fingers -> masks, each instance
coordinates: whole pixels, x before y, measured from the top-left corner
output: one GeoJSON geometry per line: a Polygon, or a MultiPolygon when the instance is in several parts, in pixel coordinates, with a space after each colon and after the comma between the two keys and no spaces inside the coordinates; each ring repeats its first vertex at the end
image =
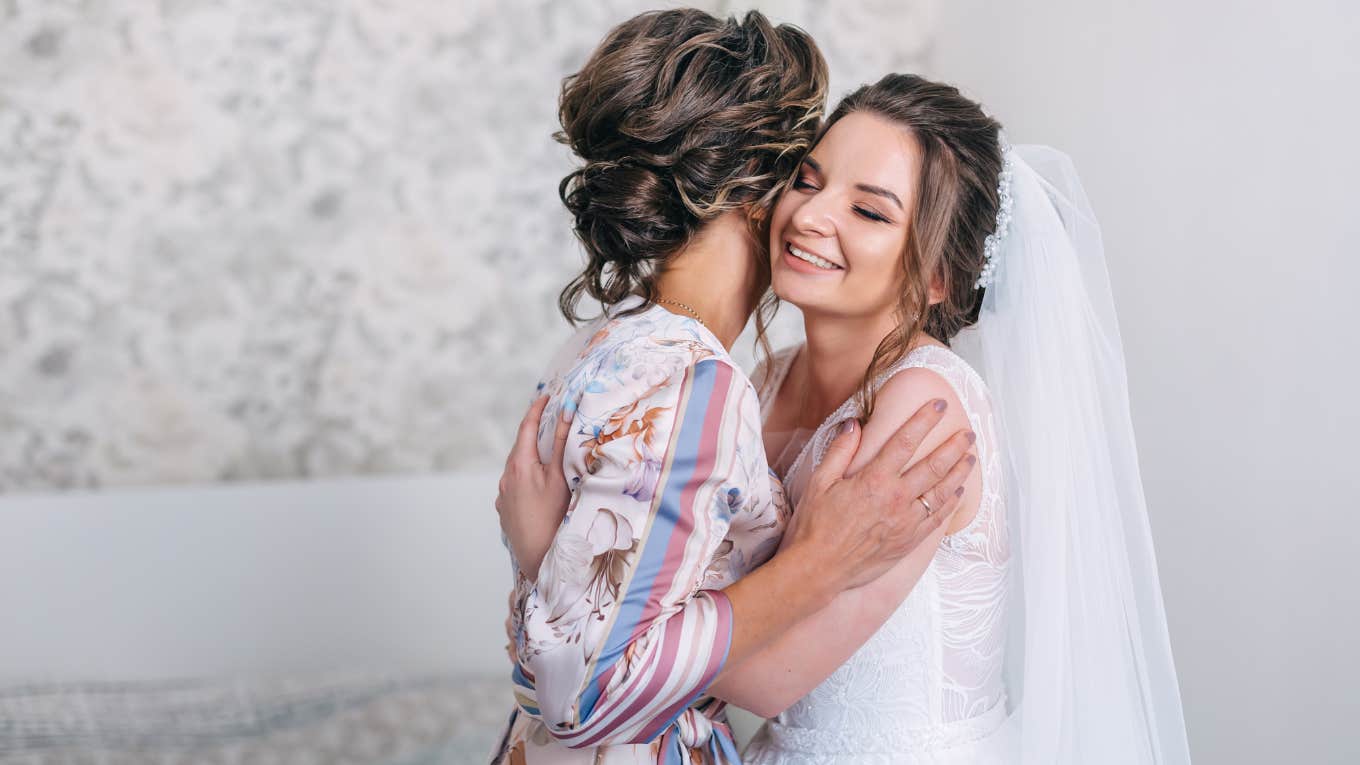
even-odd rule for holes
{"type": "Polygon", "coordinates": [[[557,424],[554,436],[554,444],[550,461],[548,467],[560,473],[562,470],[562,466],[565,449],[571,430],[571,414],[564,405],[561,409],[561,415],[557,419],[557,424]]]}
{"type": "Polygon", "coordinates": [[[857,451],[862,433],[862,428],[854,418],[845,421],[827,449],[821,461],[815,469],[808,485],[813,486],[824,487],[843,477],[848,469],[857,451]]]}
{"type": "Polygon", "coordinates": [[[865,473],[874,478],[893,477],[901,475],[903,468],[911,462],[914,455],[927,436],[943,418],[947,405],[943,399],[935,399],[928,402],[915,412],[889,439],[876,456],[865,468],[865,473]]]}
{"type": "Polygon", "coordinates": [[[920,474],[930,476],[933,482],[941,481],[958,462],[967,456],[975,441],[975,436],[970,430],[961,430],[952,435],[929,455],[912,468],[926,467],[920,474]]]}
{"type": "Polygon", "coordinates": [[[936,511],[932,513],[931,518],[937,527],[948,522],[958,508],[962,506],[962,499],[965,493],[965,484],[973,468],[976,459],[971,456],[959,462],[951,472],[947,479],[929,492],[932,504],[936,511]]]}
{"type": "Polygon", "coordinates": [[[511,451],[511,460],[532,464],[539,463],[537,440],[537,436],[540,419],[549,399],[547,395],[540,395],[534,401],[520,423],[515,443],[511,451]]]}
{"type": "Polygon", "coordinates": [[[932,510],[929,519],[937,526],[947,520],[958,506],[965,482],[975,466],[977,457],[967,452],[973,441],[971,432],[961,431],[950,438],[927,457],[909,470],[905,476],[908,491],[914,496],[924,497],[932,510]]]}

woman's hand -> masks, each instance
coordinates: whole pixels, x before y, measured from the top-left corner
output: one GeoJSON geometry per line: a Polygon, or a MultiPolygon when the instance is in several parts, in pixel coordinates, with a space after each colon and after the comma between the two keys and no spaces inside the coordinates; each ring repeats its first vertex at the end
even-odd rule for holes
{"type": "Polygon", "coordinates": [[[523,575],[531,581],[536,580],[539,568],[569,506],[571,495],[562,467],[564,452],[571,425],[569,417],[558,418],[551,459],[545,464],[540,462],[537,441],[537,434],[541,416],[549,399],[545,394],[534,401],[520,425],[515,443],[507,460],[499,484],[499,491],[495,504],[502,530],[523,575]]]}
{"type": "Polygon", "coordinates": [[[975,439],[971,431],[959,430],[923,459],[914,460],[915,454],[941,420],[947,404],[939,399],[927,403],[906,421],[862,470],[850,477],[845,476],[858,448],[862,429],[855,420],[847,420],[813,474],[786,533],[780,552],[796,546],[819,561],[819,567],[840,591],[860,586],[876,579],[932,536],[953,514],[964,491],[963,484],[976,462],[969,452],[975,439]]]}

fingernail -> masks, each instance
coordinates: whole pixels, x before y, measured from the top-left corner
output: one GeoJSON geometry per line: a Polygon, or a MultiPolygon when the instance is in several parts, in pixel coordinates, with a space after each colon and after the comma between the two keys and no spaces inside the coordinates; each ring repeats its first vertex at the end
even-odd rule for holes
{"type": "Polygon", "coordinates": [[[967,457],[967,461],[970,466],[975,465],[977,459],[975,455],[969,454],[967,457]]]}
{"type": "Polygon", "coordinates": [[[846,420],[841,424],[838,435],[846,435],[852,432],[856,425],[856,420],[852,418],[846,420]]]}
{"type": "Polygon", "coordinates": [[[976,433],[971,430],[967,435],[967,439],[970,445],[971,444],[975,443],[977,438],[976,433]]]}
{"type": "Polygon", "coordinates": [[[960,486],[954,492],[956,496],[962,496],[965,491],[964,487],[960,486]]]}
{"type": "Polygon", "coordinates": [[[942,399],[938,399],[934,401],[934,409],[938,412],[942,412],[946,410],[947,406],[947,402],[942,399]]]}

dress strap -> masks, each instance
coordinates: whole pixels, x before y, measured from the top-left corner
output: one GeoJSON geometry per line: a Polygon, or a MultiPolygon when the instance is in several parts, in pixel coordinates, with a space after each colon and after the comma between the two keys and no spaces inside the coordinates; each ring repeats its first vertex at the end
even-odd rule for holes
{"type": "MultiPolygon", "coordinates": [[[[979,402],[984,406],[987,396],[984,383],[968,363],[949,349],[932,345],[923,345],[912,350],[896,363],[876,377],[872,387],[876,392],[895,375],[908,368],[925,368],[937,373],[946,380],[963,406],[967,419],[977,427],[979,416],[979,402]]],[[[862,409],[856,396],[852,396],[825,420],[789,472],[799,469],[801,462],[811,458],[810,469],[819,464],[835,433],[835,425],[849,418],[862,416],[862,409]]]]}

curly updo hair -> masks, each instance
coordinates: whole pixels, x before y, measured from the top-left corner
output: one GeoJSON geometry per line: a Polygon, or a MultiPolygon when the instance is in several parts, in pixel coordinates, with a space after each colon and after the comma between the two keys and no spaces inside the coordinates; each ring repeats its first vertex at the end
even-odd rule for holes
{"type": "MultiPolygon", "coordinates": [[[[559,108],[561,131],[554,136],[585,162],[561,181],[558,193],[574,219],[574,229],[587,253],[587,266],[559,295],[559,308],[571,323],[581,319],[576,306],[585,294],[607,305],[638,293],[649,307],[656,299],[656,280],[669,257],[682,249],[706,223],[728,211],[743,209],[762,256],[768,243],[764,232],[770,207],[814,138],[826,103],[827,67],[811,36],[791,25],[772,25],[759,11],[724,20],[691,8],[643,13],[614,28],[578,72],[564,79],[559,108]]],[[[768,257],[756,261],[768,273],[768,257]]]]}
{"type": "Polygon", "coordinates": [[[860,401],[866,421],[874,409],[874,379],[904,357],[919,334],[923,332],[947,345],[961,330],[977,322],[985,291],[974,286],[985,264],[984,241],[994,231],[1000,200],[997,182],[1004,162],[999,123],[954,87],[908,74],[891,74],[871,85],[863,86],[844,98],[827,120],[822,133],[851,113],[870,113],[903,127],[917,142],[923,157],[916,180],[918,192],[901,261],[904,287],[897,304],[899,324],[878,346],[860,387],[860,401]],[[942,282],[944,296],[940,302],[929,306],[930,284],[937,278],[942,282]]]}

